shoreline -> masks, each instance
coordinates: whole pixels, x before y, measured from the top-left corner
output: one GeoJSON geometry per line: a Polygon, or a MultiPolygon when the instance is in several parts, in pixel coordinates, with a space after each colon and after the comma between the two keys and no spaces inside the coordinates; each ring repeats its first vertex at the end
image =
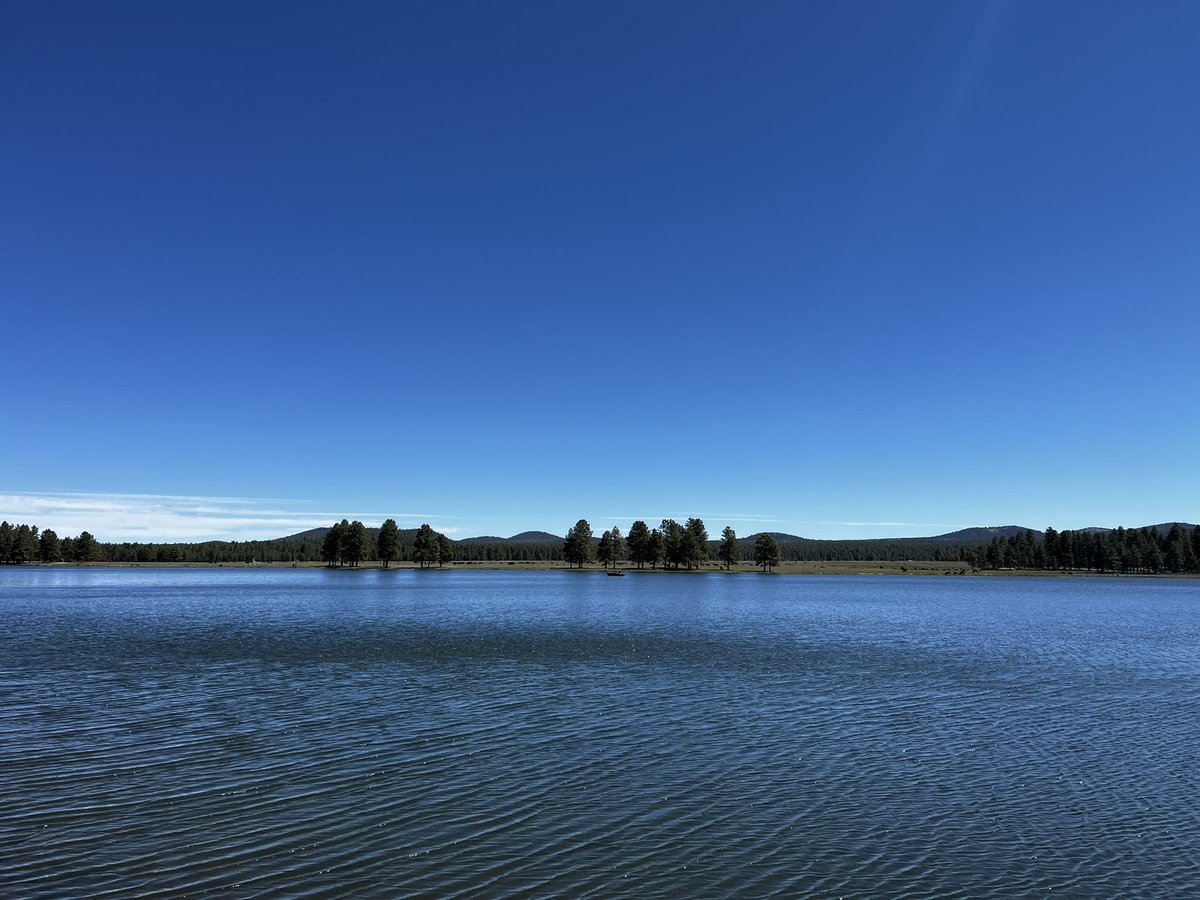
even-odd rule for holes
{"type": "Polygon", "coordinates": [[[394,563],[386,568],[378,561],[365,561],[358,566],[329,567],[323,562],[268,562],[264,563],[150,562],[28,563],[10,568],[72,569],[85,568],[120,569],[298,569],[350,572],[370,570],[387,571],[551,571],[594,572],[617,571],[630,574],[687,576],[700,574],[743,575],[815,575],[999,577],[1088,578],[1200,578],[1200,575],[1184,573],[1127,573],[1080,570],[1039,570],[1025,569],[973,570],[961,563],[925,561],[900,562],[880,561],[841,561],[784,563],[767,573],[751,563],[738,564],[728,571],[714,563],[692,570],[656,569],[619,566],[606,569],[597,565],[578,568],[559,561],[460,561],[441,567],[434,566],[423,569],[411,562],[394,563]]]}

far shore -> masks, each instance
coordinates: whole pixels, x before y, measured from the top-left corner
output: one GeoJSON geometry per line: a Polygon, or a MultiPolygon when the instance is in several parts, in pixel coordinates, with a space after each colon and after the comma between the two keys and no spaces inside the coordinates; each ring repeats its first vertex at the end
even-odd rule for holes
{"type": "MultiPolygon", "coordinates": [[[[1200,576],[1185,574],[1129,574],[1083,570],[1034,570],[1026,569],[974,570],[962,563],[927,561],[814,561],[782,563],[766,575],[852,575],[1021,577],[1166,578],[1196,578],[1200,576]]],[[[690,575],[701,574],[743,575],[765,574],[751,562],[742,562],[727,570],[713,562],[692,570],[638,568],[627,565],[608,568],[593,564],[580,569],[559,561],[457,561],[441,567],[426,567],[427,572],[460,570],[611,572],[615,571],[641,575],[690,575]]],[[[323,561],[307,562],[238,562],[218,563],[196,562],[114,562],[27,564],[27,568],[69,569],[73,568],[216,569],[331,569],[323,561]]],[[[333,567],[331,571],[349,572],[386,569],[380,561],[365,561],[356,566],[333,567]]],[[[387,569],[394,571],[421,570],[412,562],[393,562],[387,569]]]]}

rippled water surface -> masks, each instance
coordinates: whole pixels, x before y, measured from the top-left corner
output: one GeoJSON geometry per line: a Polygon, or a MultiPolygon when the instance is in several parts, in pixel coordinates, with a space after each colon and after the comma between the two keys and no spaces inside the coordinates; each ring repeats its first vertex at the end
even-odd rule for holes
{"type": "Polygon", "coordinates": [[[5,569],[0,577],[0,894],[7,896],[199,895],[534,896],[1193,896],[1200,892],[1200,584],[1194,581],[818,577],[415,571],[5,569]]]}

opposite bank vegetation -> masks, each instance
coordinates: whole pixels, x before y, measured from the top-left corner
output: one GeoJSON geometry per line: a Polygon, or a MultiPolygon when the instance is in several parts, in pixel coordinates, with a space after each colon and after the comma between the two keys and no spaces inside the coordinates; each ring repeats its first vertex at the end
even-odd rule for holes
{"type": "Polygon", "coordinates": [[[535,531],[509,538],[470,538],[456,541],[424,524],[416,529],[400,529],[392,518],[375,529],[345,519],[329,527],[270,541],[212,541],[193,543],[101,543],[88,530],[66,538],[35,525],[0,522],[0,564],[69,563],[197,563],[220,564],[323,562],[330,566],[355,566],[367,561],[410,563],[424,568],[456,562],[558,562],[579,567],[592,565],[689,570],[716,565],[726,569],[744,559],[768,570],[782,563],[819,562],[923,562],[962,563],[964,570],[1030,570],[1136,574],[1200,574],[1200,527],[1180,523],[1144,528],[1089,529],[1076,531],[1010,529],[1013,533],[959,542],[936,538],[908,538],[829,542],[767,532],[739,538],[731,527],[724,527],[719,540],[710,540],[703,520],[693,517],[682,524],[668,518],[652,529],[643,521],[634,522],[626,536],[615,525],[596,538],[586,518],[575,523],[564,538],[535,531]]]}

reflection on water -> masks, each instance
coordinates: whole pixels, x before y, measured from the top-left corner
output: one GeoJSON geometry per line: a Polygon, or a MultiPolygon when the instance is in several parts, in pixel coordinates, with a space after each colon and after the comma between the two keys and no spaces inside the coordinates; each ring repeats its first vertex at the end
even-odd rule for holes
{"type": "Polygon", "coordinates": [[[1198,588],[1195,581],[798,577],[456,572],[12,569],[0,571],[0,773],[0,893],[14,895],[347,893],[372,895],[961,896],[1030,894],[1180,896],[1200,889],[1198,588]]]}

